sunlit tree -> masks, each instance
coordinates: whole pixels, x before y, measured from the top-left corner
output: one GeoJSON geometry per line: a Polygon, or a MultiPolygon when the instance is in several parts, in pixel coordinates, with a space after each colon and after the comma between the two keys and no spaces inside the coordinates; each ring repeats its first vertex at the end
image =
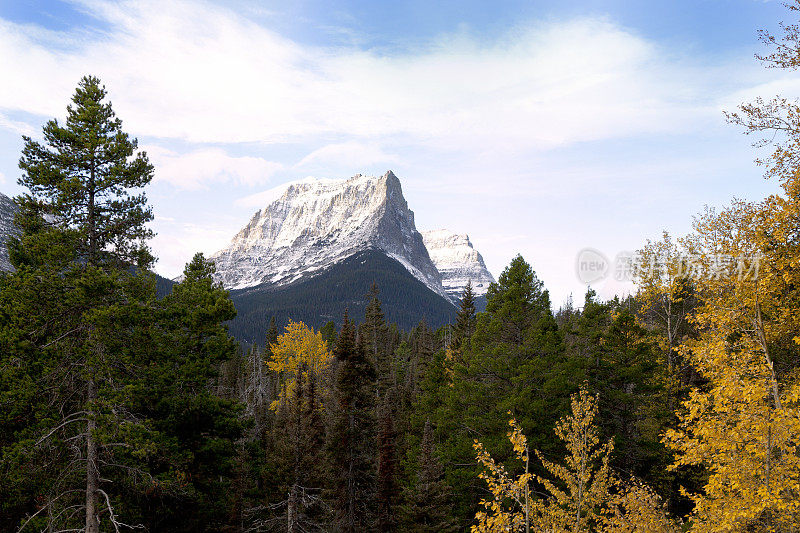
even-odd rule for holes
{"type": "Polygon", "coordinates": [[[321,333],[316,332],[301,322],[294,322],[290,321],[285,330],[270,347],[271,358],[267,363],[270,370],[278,374],[281,382],[280,397],[271,406],[274,411],[290,395],[301,367],[303,372],[312,372],[318,378],[325,367],[331,360],[332,355],[321,333]]]}

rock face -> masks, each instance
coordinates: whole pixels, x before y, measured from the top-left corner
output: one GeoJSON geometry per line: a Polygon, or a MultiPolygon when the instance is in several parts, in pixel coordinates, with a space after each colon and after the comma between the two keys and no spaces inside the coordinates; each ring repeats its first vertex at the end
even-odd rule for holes
{"type": "Polygon", "coordinates": [[[241,289],[262,285],[278,286],[286,285],[319,272],[363,250],[376,249],[399,262],[416,278],[437,294],[447,297],[440,275],[430,258],[422,237],[415,227],[413,212],[409,209],[397,177],[390,171],[379,177],[358,175],[346,180],[307,180],[291,183],[273,190],[271,202],[254,214],[248,224],[234,237],[229,245],[212,256],[217,268],[217,277],[227,289],[241,289]]]}
{"type": "Polygon", "coordinates": [[[17,236],[20,232],[14,223],[14,219],[17,212],[18,208],[11,198],[1,193],[0,194],[0,271],[13,271],[14,269],[9,260],[9,256],[7,248],[7,244],[10,237],[17,236]]]}
{"type": "Polygon", "coordinates": [[[468,282],[472,282],[473,292],[478,296],[484,295],[488,289],[490,283],[496,281],[486,267],[482,257],[478,251],[474,249],[467,234],[457,234],[445,229],[434,230],[421,232],[430,257],[441,275],[443,285],[449,296],[457,301],[461,296],[468,282]]]}

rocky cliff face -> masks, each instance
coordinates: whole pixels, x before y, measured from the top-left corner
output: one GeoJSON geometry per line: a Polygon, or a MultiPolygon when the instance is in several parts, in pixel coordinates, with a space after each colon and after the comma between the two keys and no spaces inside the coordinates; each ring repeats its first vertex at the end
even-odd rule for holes
{"type": "Polygon", "coordinates": [[[430,258],[422,237],[415,227],[414,216],[403,196],[400,180],[390,171],[379,177],[357,175],[347,180],[307,180],[282,186],[272,193],[273,200],[254,214],[248,224],[234,237],[229,245],[212,256],[217,268],[217,277],[226,288],[239,289],[266,284],[274,286],[286,285],[318,272],[363,250],[378,249],[399,262],[413,275],[436,293],[447,296],[439,273],[430,258]]]}
{"type": "Polygon", "coordinates": [[[443,286],[451,299],[459,299],[468,282],[471,281],[474,293],[478,296],[485,294],[488,289],[489,284],[495,281],[493,277],[486,267],[482,257],[478,251],[474,249],[467,234],[457,234],[445,229],[422,232],[422,236],[431,259],[441,275],[443,286]]]}
{"type": "Polygon", "coordinates": [[[7,243],[10,237],[15,236],[19,234],[19,230],[14,224],[14,219],[18,209],[13,200],[0,192],[0,271],[13,271],[14,269],[9,260],[9,256],[7,248],[7,243]]]}

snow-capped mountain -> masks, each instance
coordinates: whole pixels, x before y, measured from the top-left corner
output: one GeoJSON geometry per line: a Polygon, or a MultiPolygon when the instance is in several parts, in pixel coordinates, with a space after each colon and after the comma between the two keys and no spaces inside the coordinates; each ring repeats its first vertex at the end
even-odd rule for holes
{"type": "Polygon", "coordinates": [[[445,229],[434,230],[421,232],[426,247],[432,261],[441,275],[443,285],[450,298],[458,300],[467,284],[471,279],[474,294],[478,296],[485,294],[490,284],[495,281],[492,275],[487,269],[480,253],[474,249],[467,234],[457,234],[445,229]]]}
{"type": "Polygon", "coordinates": [[[7,243],[10,237],[18,235],[19,231],[13,222],[18,209],[13,200],[0,192],[0,271],[13,271],[14,269],[9,260],[9,256],[7,248],[7,243]]]}
{"type": "Polygon", "coordinates": [[[241,289],[266,284],[273,286],[287,285],[309,275],[317,273],[363,250],[377,249],[399,262],[416,278],[437,294],[447,297],[440,275],[430,258],[422,237],[415,227],[414,216],[403,196],[400,180],[390,171],[379,177],[358,175],[346,180],[305,180],[284,185],[272,191],[267,205],[255,213],[247,225],[234,237],[229,245],[212,256],[217,268],[217,277],[227,289],[241,289]]]}

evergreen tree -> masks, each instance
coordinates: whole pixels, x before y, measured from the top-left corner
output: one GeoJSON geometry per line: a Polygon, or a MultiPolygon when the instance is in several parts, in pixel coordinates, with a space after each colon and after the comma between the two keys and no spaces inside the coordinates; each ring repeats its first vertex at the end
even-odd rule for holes
{"type": "Polygon", "coordinates": [[[568,326],[579,313],[575,308],[572,294],[571,292],[564,304],[560,307],[555,316],[559,329],[563,330],[568,327],[568,326]]]}
{"type": "Polygon", "coordinates": [[[335,351],[335,374],[330,403],[330,424],[327,434],[327,450],[334,517],[334,529],[345,532],[355,532],[367,530],[373,526],[375,485],[375,371],[367,356],[363,340],[356,337],[355,327],[350,321],[346,311],[335,351]]]}
{"type": "Polygon", "coordinates": [[[263,444],[264,463],[261,474],[261,487],[256,502],[266,504],[263,506],[255,505],[251,512],[252,523],[250,529],[263,528],[267,530],[286,531],[293,514],[297,509],[297,504],[291,497],[296,478],[296,462],[298,418],[296,401],[288,401],[302,390],[302,381],[299,388],[293,388],[290,397],[276,403],[276,409],[274,413],[274,423],[265,437],[263,444]]]}
{"type": "Polygon", "coordinates": [[[509,347],[523,348],[529,351],[540,350],[542,338],[552,334],[557,329],[550,305],[549,294],[528,263],[518,254],[501,275],[496,283],[491,284],[487,292],[487,303],[486,312],[478,322],[476,334],[480,333],[478,340],[479,344],[488,341],[501,343],[509,347]]]}
{"type": "Polygon", "coordinates": [[[402,509],[404,531],[416,533],[445,533],[457,530],[456,523],[451,510],[452,506],[450,489],[444,480],[444,471],[435,454],[433,438],[433,431],[429,420],[426,420],[413,482],[404,492],[403,498],[404,502],[402,509]]]}
{"type": "Polygon", "coordinates": [[[599,395],[599,413],[596,421],[604,438],[614,438],[616,451],[611,463],[615,468],[630,475],[663,477],[668,460],[664,448],[659,442],[659,435],[666,429],[669,414],[662,384],[667,374],[657,364],[657,347],[651,334],[639,324],[632,310],[634,302],[630,299],[621,303],[617,298],[609,302],[598,301],[595,290],[588,288],[582,311],[576,316],[568,330],[569,341],[568,352],[583,370],[589,389],[599,395]]]}
{"type": "Polygon", "coordinates": [[[236,315],[226,290],[213,279],[214,265],[198,253],[184,270],[183,279],[155,308],[146,328],[142,328],[138,351],[144,346],[150,347],[141,357],[142,377],[128,387],[131,409],[148,420],[153,434],[150,440],[153,451],[148,459],[148,474],[154,481],[151,485],[133,486],[130,507],[138,508],[141,522],[150,530],[195,531],[203,528],[221,530],[227,525],[235,493],[232,488],[234,462],[237,454],[236,442],[242,435],[241,406],[214,393],[221,363],[229,360],[236,354],[236,344],[228,335],[225,323],[236,315]]]}
{"type": "Polygon", "coordinates": [[[454,505],[461,524],[466,525],[476,513],[476,504],[483,489],[468,458],[473,454],[469,443],[477,435],[497,449],[504,459],[511,456],[503,420],[509,411],[514,414],[539,448],[552,452],[555,444],[548,435],[549,429],[568,408],[570,395],[581,379],[580,366],[564,354],[562,339],[550,307],[549,295],[531,267],[518,255],[487,292],[487,311],[478,315],[476,329],[469,347],[445,360],[445,377],[449,372],[451,384],[433,391],[436,400],[426,399],[425,403],[440,403],[444,406],[436,412],[435,426],[442,443],[442,453],[447,465],[447,481],[454,488],[454,505]]]}
{"type": "Polygon", "coordinates": [[[336,327],[333,321],[329,321],[320,329],[323,339],[328,345],[329,349],[333,350],[337,340],[337,334],[336,327]]]}
{"type": "Polygon", "coordinates": [[[581,316],[581,309],[574,307],[572,294],[570,294],[567,300],[559,309],[556,313],[555,317],[559,330],[563,339],[565,352],[569,354],[575,354],[579,353],[582,347],[580,343],[581,340],[578,335],[578,322],[581,316]]]}
{"type": "Polygon", "coordinates": [[[43,371],[35,379],[52,410],[33,421],[28,434],[38,451],[47,450],[51,469],[59,469],[44,501],[50,516],[63,521],[51,527],[77,526],[75,519],[65,519],[60,508],[82,509],[82,527],[86,533],[99,533],[102,514],[111,526],[118,524],[106,482],[134,472],[123,450],[140,446],[147,425],[129,412],[123,390],[136,375],[139,354],[130,349],[120,351],[109,348],[120,338],[126,338],[126,330],[116,331],[115,320],[126,322],[151,303],[156,289],[146,275],[133,276],[129,268],[145,268],[153,261],[144,241],[153,234],[144,225],[153,218],[144,195],[130,193],[148,184],[154,171],[145,154],[137,151],[137,142],[122,131],[122,124],[105,100],[106,92],[96,77],[83,77],[73,96],[64,127],[52,119],[43,128],[44,145],[27,137],[19,164],[23,176],[17,181],[30,192],[18,198],[22,236],[10,246],[18,274],[10,280],[5,304],[12,352],[40,318],[47,326],[36,333],[35,344],[24,349],[26,358],[43,371]],[[28,304],[14,298],[35,287],[55,304],[33,320],[17,321],[27,315],[28,304]]]}
{"type": "Polygon", "coordinates": [[[88,76],[82,78],[68,107],[65,126],[60,126],[56,119],[48,121],[43,129],[44,145],[24,135],[24,146],[19,166],[23,173],[18,183],[30,191],[17,200],[26,214],[36,214],[40,220],[50,214],[47,225],[52,225],[68,235],[74,258],[92,267],[108,263],[124,267],[131,265],[146,267],[153,261],[144,242],[153,233],[144,225],[153,218],[144,193],[134,195],[129,192],[146,186],[152,180],[153,168],[144,152],[137,152],[138,143],[122,130],[122,122],[115,114],[109,102],[104,102],[107,92],[96,77],[88,76]]]}
{"type": "Polygon", "coordinates": [[[549,429],[559,416],[568,413],[571,394],[576,391],[582,377],[582,363],[564,352],[563,339],[552,312],[549,294],[531,267],[521,256],[516,256],[487,293],[487,312],[479,315],[471,350],[461,371],[464,378],[477,381],[475,392],[497,400],[498,417],[505,412],[512,411],[537,447],[552,451],[552,440],[547,436],[549,429]]]}
{"type": "Polygon", "coordinates": [[[15,418],[12,428],[0,417],[0,487],[18,486],[8,506],[14,514],[0,526],[35,528],[42,530],[114,530],[127,524],[174,531],[196,530],[200,524],[217,530],[227,527],[234,441],[242,434],[237,405],[214,394],[220,364],[234,355],[235,345],[222,325],[236,314],[226,292],[211,280],[212,268],[200,255],[186,268],[185,279],[167,297],[157,301],[154,278],[144,270],[153,261],[144,242],[151,234],[144,224],[152,218],[144,195],[129,192],[149,183],[153,168],[123,131],[96,77],[81,80],[63,128],[53,119],[44,128],[45,145],[26,138],[20,165],[29,194],[19,197],[21,236],[11,246],[16,272],[2,280],[0,323],[1,367],[24,364],[28,371],[11,375],[21,384],[38,391],[36,396],[22,394],[0,371],[0,396],[17,398],[13,406],[30,411],[30,418],[15,418]],[[18,483],[8,473],[28,473],[35,484],[18,483]]]}
{"type": "Polygon", "coordinates": [[[313,372],[307,372],[301,398],[299,423],[300,427],[298,446],[300,453],[298,462],[299,466],[295,480],[297,491],[299,511],[295,521],[297,531],[305,531],[318,530],[322,528],[325,515],[322,497],[322,488],[325,481],[321,466],[324,462],[325,446],[325,432],[318,392],[318,375],[313,372]]]}
{"type": "Polygon", "coordinates": [[[398,481],[397,441],[398,437],[395,425],[394,389],[389,389],[383,396],[378,417],[377,466],[376,500],[377,508],[377,530],[385,532],[397,530],[397,505],[400,491],[398,481]]]}
{"type": "Polygon", "coordinates": [[[369,303],[366,305],[364,322],[359,326],[359,335],[362,337],[369,356],[379,376],[387,376],[389,369],[388,353],[386,351],[387,328],[381,306],[381,302],[378,298],[379,290],[376,284],[373,283],[367,296],[369,303]]]}
{"type": "Polygon", "coordinates": [[[304,452],[301,466],[303,474],[303,481],[307,491],[318,494],[325,483],[320,466],[324,463],[325,440],[325,429],[323,420],[321,399],[318,381],[318,375],[309,372],[304,390],[302,421],[303,426],[302,445],[304,452]]]}
{"type": "Polygon", "coordinates": [[[265,341],[265,345],[264,349],[267,360],[271,355],[271,346],[276,343],[279,335],[275,317],[272,315],[267,331],[265,341]]]}
{"type": "Polygon", "coordinates": [[[436,351],[436,340],[432,332],[423,318],[413,330],[411,335],[413,351],[419,364],[424,366],[436,351]]]}
{"type": "MultiPolygon", "coordinates": [[[[608,318],[610,322],[596,337],[594,331],[590,331],[589,338],[603,347],[595,351],[587,371],[588,384],[592,391],[599,394],[599,414],[597,422],[604,437],[614,439],[616,452],[611,463],[615,468],[635,476],[647,476],[664,449],[659,442],[661,433],[665,430],[669,413],[666,409],[666,397],[662,385],[665,377],[657,363],[657,347],[648,333],[638,322],[626,305],[613,301],[605,307],[613,309],[608,318]]],[[[662,473],[666,465],[662,464],[660,469],[662,473]]]]}
{"type": "Polygon", "coordinates": [[[457,321],[454,330],[451,344],[451,348],[455,350],[459,349],[464,342],[469,342],[475,330],[477,320],[476,316],[475,299],[472,287],[471,280],[469,280],[463,292],[457,317],[457,321]]]}
{"type": "Polygon", "coordinates": [[[572,333],[574,342],[571,347],[574,355],[579,356],[586,366],[599,367],[607,349],[603,340],[604,335],[611,322],[611,310],[608,304],[597,300],[594,289],[588,288],[584,301],[584,305],[576,321],[575,327],[572,333]]]}
{"type": "Polygon", "coordinates": [[[427,325],[424,319],[411,332],[409,341],[411,346],[411,350],[407,359],[404,363],[403,374],[403,381],[402,386],[404,399],[411,401],[419,394],[419,383],[428,365],[436,352],[436,340],[427,325]]]}

